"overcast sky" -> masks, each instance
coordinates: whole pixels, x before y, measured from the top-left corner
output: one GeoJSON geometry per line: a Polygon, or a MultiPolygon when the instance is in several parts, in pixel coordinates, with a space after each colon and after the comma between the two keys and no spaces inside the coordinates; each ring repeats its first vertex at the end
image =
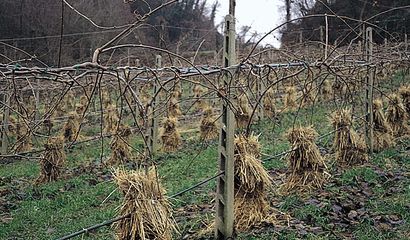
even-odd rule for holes
{"type": "MultiPolygon", "coordinates": [[[[282,7],[283,5],[281,0],[236,0],[236,7],[237,31],[239,31],[241,26],[247,25],[252,27],[252,31],[256,31],[259,33],[266,33],[280,24],[284,22],[284,14],[282,13],[283,9],[282,7]]],[[[216,23],[223,21],[225,15],[228,14],[229,0],[218,0],[220,5],[219,9],[217,13],[217,18],[216,23]]],[[[278,39],[274,36],[278,37],[277,33],[275,36],[272,35],[267,37],[267,39],[262,43],[266,44],[268,43],[278,47],[280,46],[278,39]]]]}

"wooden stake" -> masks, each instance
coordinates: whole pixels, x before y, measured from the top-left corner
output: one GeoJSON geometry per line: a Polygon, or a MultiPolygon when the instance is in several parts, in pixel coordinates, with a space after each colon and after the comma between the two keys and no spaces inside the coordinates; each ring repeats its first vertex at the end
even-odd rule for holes
{"type": "MultiPolygon", "coordinates": [[[[216,210],[216,217],[215,221],[216,225],[215,234],[215,239],[222,240],[229,239],[233,239],[234,213],[234,135],[236,126],[235,117],[230,105],[227,101],[223,101],[222,106],[221,128],[219,146],[219,170],[225,173],[217,179],[216,210]]],[[[224,47],[223,61],[224,67],[228,67],[234,65],[236,61],[235,42],[235,20],[234,16],[235,0],[230,0],[230,14],[226,16],[225,20],[224,47]]],[[[231,81],[235,81],[230,76],[226,75],[224,81],[225,96],[229,99],[231,99],[230,85],[232,85],[231,81]]]]}
{"type": "MultiPolygon", "coordinates": [[[[152,102],[151,111],[151,121],[149,129],[149,143],[150,151],[154,154],[157,152],[158,148],[158,117],[159,119],[158,113],[155,112],[156,108],[157,101],[158,95],[157,93],[158,89],[158,83],[156,80],[154,83],[153,90],[154,98],[152,102]]],[[[156,55],[156,68],[161,68],[162,66],[162,56],[160,55],[156,55]]]]}
{"type": "Polygon", "coordinates": [[[3,102],[7,103],[6,104],[6,106],[4,106],[3,124],[2,129],[2,139],[1,154],[5,155],[7,154],[8,146],[8,128],[9,122],[10,108],[9,110],[10,104],[10,96],[5,92],[4,91],[3,98],[3,102]]]}
{"type": "MultiPolygon", "coordinates": [[[[373,96],[374,74],[374,68],[371,66],[367,66],[366,89],[366,123],[367,121],[366,128],[366,140],[369,152],[369,153],[373,153],[373,96]]],[[[373,45],[373,41],[372,37],[373,29],[370,27],[366,27],[366,41],[365,45],[366,49],[366,60],[368,64],[372,64],[373,45]]]]}

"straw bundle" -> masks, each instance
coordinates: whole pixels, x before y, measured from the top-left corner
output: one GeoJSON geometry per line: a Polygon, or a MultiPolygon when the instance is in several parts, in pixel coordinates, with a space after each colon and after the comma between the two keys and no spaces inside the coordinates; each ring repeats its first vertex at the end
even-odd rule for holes
{"type": "MultiPolygon", "coordinates": [[[[9,115],[7,130],[7,135],[9,136],[16,133],[16,119],[13,115],[9,115]]],[[[1,112],[0,114],[0,131],[3,131],[3,126],[4,116],[1,112]]]]}
{"type": "Polygon", "coordinates": [[[132,159],[131,148],[128,143],[130,140],[131,131],[129,127],[125,126],[120,126],[117,130],[115,135],[113,137],[110,144],[111,154],[110,158],[108,161],[108,165],[113,165],[124,164],[132,159]]]}
{"type": "Polygon", "coordinates": [[[105,126],[104,131],[106,133],[114,133],[116,129],[117,125],[118,121],[119,123],[119,118],[117,112],[116,106],[112,104],[110,104],[106,107],[107,110],[106,114],[104,116],[104,122],[105,126]]]}
{"type": "Polygon", "coordinates": [[[322,100],[327,101],[325,100],[330,100],[332,97],[333,92],[332,90],[332,86],[329,80],[327,80],[327,79],[323,81],[322,90],[322,100]]]}
{"type": "Polygon", "coordinates": [[[129,172],[119,169],[114,172],[114,178],[120,190],[123,194],[124,198],[119,214],[121,216],[130,214],[130,217],[122,220],[114,224],[117,240],[123,240],[138,239],[143,240],[147,239],[164,240],[171,240],[173,231],[177,231],[175,222],[172,216],[172,211],[170,203],[165,197],[166,191],[159,182],[156,171],[150,170],[147,176],[143,171],[133,171],[129,172]]]}
{"type": "Polygon", "coordinates": [[[179,104],[177,99],[173,97],[171,97],[168,103],[168,113],[169,117],[176,118],[182,115],[179,104]]]}
{"type": "Polygon", "coordinates": [[[65,140],[68,141],[72,142],[75,141],[78,130],[79,132],[80,125],[79,120],[80,118],[76,112],[70,112],[69,115],[68,120],[65,124],[63,128],[63,135],[65,140]]]}
{"type": "Polygon", "coordinates": [[[71,92],[73,91],[70,91],[66,94],[64,104],[65,106],[65,110],[68,111],[72,111],[74,109],[75,103],[75,97],[73,93],[71,92]]]}
{"type": "Polygon", "coordinates": [[[75,110],[78,115],[83,115],[86,109],[86,105],[84,105],[80,103],[75,105],[75,110]]]}
{"type": "Polygon", "coordinates": [[[152,87],[150,83],[145,83],[147,84],[142,85],[140,89],[140,95],[141,103],[145,106],[147,105],[151,98],[151,94],[150,96],[149,91],[151,88],[152,87]]]}
{"type": "Polygon", "coordinates": [[[404,86],[400,87],[399,92],[403,101],[403,103],[408,115],[410,115],[410,85],[406,85],[408,86],[404,86]]]}
{"type": "Polygon", "coordinates": [[[182,144],[182,140],[180,134],[177,129],[177,119],[175,118],[169,117],[164,119],[162,133],[161,132],[162,147],[163,151],[168,152],[173,152],[177,150],[181,145],[182,144]]]}
{"type": "Polygon", "coordinates": [[[296,96],[297,90],[296,92],[296,87],[292,86],[286,88],[285,93],[286,93],[284,97],[284,104],[285,108],[289,109],[290,110],[294,110],[297,106],[297,101],[296,103],[297,94],[296,96]]]}
{"type": "Polygon", "coordinates": [[[381,99],[377,99],[373,101],[373,105],[374,133],[374,140],[375,138],[374,149],[376,151],[380,151],[386,148],[390,147],[394,145],[394,139],[392,135],[392,130],[386,119],[386,118],[383,112],[383,103],[381,99]]]}
{"type": "Polygon", "coordinates": [[[89,101],[87,97],[88,96],[83,95],[80,97],[79,104],[83,106],[87,106],[89,101]]]}
{"type": "Polygon", "coordinates": [[[321,188],[327,177],[326,166],[323,158],[320,153],[319,149],[315,142],[318,135],[316,131],[310,126],[308,127],[299,127],[290,129],[286,134],[287,139],[291,145],[293,151],[288,154],[288,166],[290,173],[285,184],[281,188],[282,192],[301,191],[309,191],[317,188],[321,188]]]}
{"type": "Polygon", "coordinates": [[[350,165],[364,162],[368,160],[367,152],[367,148],[365,143],[363,139],[352,129],[352,114],[350,109],[345,109],[334,112],[331,116],[331,121],[335,131],[335,136],[334,140],[333,147],[336,152],[336,158],[339,163],[343,165],[345,164],[350,165]]]}
{"type": "Polygon", "coordinates": [[[15,147],[15,152],[19,153],[24,152],[30,151],[32,148],[32,133],[28,125],[23,120],[19,120],[21,121],[18,121],[16,131],[16,139],[17,139],[15,147]]]}
{"type": "Polygon", "coordinates": [[[177,82],[174,86],[174,88],[171,95],[172,98],[180,99],[182,96],[182,87],[180,82],[177,82]]]}
{"type": "Polygon", "coordinates": [[[248,99],[246,95],[247,94],[242,94],[242,95],[238,97],[238,110],[235,114],[238,128],[243,128],[247,126],[250,120],[251,110],[248,99]]]}
{"type": "Polygon", "coordinates": [[[266,114],[271,118],[275,118],[277,113],[276,105],[275,94],[274,90],[271,88],[269,89],[268,89],[264,97],[263,102],[263,107],[266,114]]]}
{"type": "Polygon", "coordinates": [[[45,151],[41,160],[40,161],[40,175],[36,182],[41,183],[49,182],[57,180],[61,174],[63,168],[66,160],[66,155],[64,151],[64,139],[61,137],[49,137],[45,145],[44,143],[45,151]]]}
{"type": "Polygon", "coordinates": [[[107,90],[103,90],[101,96],[102,94],[102,104],[104,108],[108,108],[112,103],[111,104],[111,99],[109,94],[107,90]]]}
{"type": "Polygon", "coordinates": [[[272,187],[272,180],[268,173],[264,168],[260,160],[260,147],[257,136],[253,135],[247,137],[243,135],[240,135],[235,138],[235,161],[234,165],[235,173],[235,190],[235,200],[234,204],[235,222],[235,229],[238,231],[246,231],[253,227],[258,226],[264,222],[273,222],[275,217],[270,212],[271,208],[268,203],[266,191],[272,187]]]}
{"type": "Polygon", "coordinates": [[[199,85],[195,85],[194,89],[193,87],[194,97],[195,99],[194,106],[197,110],[201,110],[205,108],[206,108],[207,105],[205,100],[201,99],[202,93],[203,95],[204,89],[199,85]]]}
{"type": "Polygon", "coordinates": [[[213,116],[213,110],[211,107],[207,107],[204,111],[204,114],[201,122],[200,129],[200,139],[203,140],[210,140],[214,139],[218,137],[219,131],[217,124],[217,120],[213,116]]]}
{"type": "Polygon", "coordinates": [[[396,137],[400,137],[406,135],[410,133],[410,129],[407,123],[408,119],[408,115],[405,108],[403,104],[403,102],[399,95],[395,94],[391,94],[390,96],[389,94],[389,105],[387,109],[387,115],[386,113],[387,120],[390,125],[391,126],[393,131],[393,135],[396,137]]]}
{"type": "Polygon", "coordinates": [[[303,99],[303,106],[308,106],[312,104],[314,104],[315,100],[315,96],[316,97],[314,93],[315,88],[313,84],[314,83],[309,83],[311,84],[307,84],[304,88],[304,91],[302,99],[303,99]]]}

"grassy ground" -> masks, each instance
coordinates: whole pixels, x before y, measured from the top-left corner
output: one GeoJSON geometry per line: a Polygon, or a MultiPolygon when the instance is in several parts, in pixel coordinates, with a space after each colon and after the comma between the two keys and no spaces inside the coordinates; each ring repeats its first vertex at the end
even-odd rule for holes
{"type": "MultiPolygon", "coordinates": [[[[410,165],[409,140],[403,140],[395,147],[373,155],[368,164],[347,169],[339,169],[334,166],[330,149],[333,135],[328,135],[318,142],[328,161],[332,178],[323,189],[302,196],[296,195],[282,196],[274,193],[270,194],[271,205],[291,217],[285,222],[278,220],[278,224],[260,229],[255,229],[245,234],[239,234],[238,239],[369,239],[408,239],[410,227],[410,183],[408,174],[410,165]]],[[[121,196],[111,178],[110,169],[100,167],[100,143],[95,142],[79,146],[69,152],[67,177],[56,182],[38,186],[32,185],[39,173],[39,166],[35,160],[18,160],[0,166],[0,239],[54,239],[116,216],[116,211],[121,203],[121,196]]],[[[217,143],[202,143],[193,133],[186,133],[183,149],[173,154],[159,154],[156,158],[160,175],[163,183],[170,195],[186,188],[208,177],[215,175],[217,171],[217,143]]],[[[326,104],[304,109],[297,113],[286,113],[281,116],[280,122],[264,121],[253,126],[252,131],[261,134],[260,138],[263,148],[264,158],[288,150],[289,146],[283,135],[288,128],[294,125],[313,125],[321,135],[332,131],[327,119],[331,110],[336,107],[332,104],[326,104]]],[[[174,239],[190,238],[212,220],[212,202],[215,183],[211,183],[172,200],[173,205],[180,230],[180,235],[176,235],[174,239]]],[[[276,183],[280,184],[286,171],[286,158],[275,158],[264,163],[265,167],[273,174],[276,183]]],[[[113,233],[109,226],[86,234],[76,239],[113,239],[113,233]]],[[[136,139],[132,143],[137,148],[141,146],[140,140],[136,139]]],[[[398,85],[404,80],[399,76],[393,84],[398,85]]],[[[108,144],[104,143],[104,154],[109,154],[108,144]]]]}

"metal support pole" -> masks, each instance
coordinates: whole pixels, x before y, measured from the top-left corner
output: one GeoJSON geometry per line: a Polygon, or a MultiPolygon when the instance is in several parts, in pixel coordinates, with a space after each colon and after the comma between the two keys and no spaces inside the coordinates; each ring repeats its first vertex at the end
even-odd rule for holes
{"type": "Polygon", "coordinates": [[[405,46],[405,52],[407,55],[408,47],[408,36],[409,35],[405,34],[405,40],[404,38],[405,46]]]}
{"type": "Polygon", "coordinates": [[[299,43],[302,44],[303,42],[303,31],[300,31],[299,34],[299,43]]]}
{"type": "Polygon", "coordinates": [[[5,102],[7,106],[4,106],[3,124],[2,129],[2,139],[1,150],[1,154],[5,155],[7,154],[8,146],[8,128],[9,122],[10,108],[9,110],[10,104],[10,96],[5,92],[4,91],[3,98],[4,98],[3,102],[5,102]]]}
{"type": "MultiPolygon", "coordinates": [[[[154,155],[158,149],[158,119],[159,117],[157,113],[155,112],[156,108],[157,101],[158,95],[157,93],[158,89],[158,83],[156,80],[153,85],[153,93],[154,98],[152,102],[151,111],[151,115],[149,131],[149,144],[150,150],[154,155]]],[[[160,55],[156,55],[156,68],[161,68],[162,66],[162,56],[160,55]]]]}
{"type": "MultiPolygon", "coordinates": [[[[367,121],[366,128],[366,140],[369,152],[369,153],[373,153],[373,96],[374,74],[374,68],[371,66],[367,66],[366,87],[366,123],[367,121]]],[[[366,41],[365,45],[366,49],[366,60],[368,64],[372,63],[373,45],[373,41],[372,37],[373,29],[369,26],[366,30],[366,41]]]]}
{"type": "MultiPolygon", "coordinates": [[[[223,100],[222,109],[221,126],[219,146],[219,170],[225,173],[217,179],[216,207],[216,220],[215,239],[221,240],[228,239],[233,239],[234,225],[234,137],[236,125],[234,114],[228,101],[223,100]]],[[[225,21],[224,46],[223,61],[224,68],[234,65],[236,61],[235,50],[235,19],[233,14],[234,12],[235,1],[231,0],[230,6],[231,4],[230,14],[226,16],[225,21]]],[[[235,80],[230,76],[226,75],[224,79],[224,87],[226,99],[232,99],[230,86],[233,84],[230,82],[235,80]]]]}

